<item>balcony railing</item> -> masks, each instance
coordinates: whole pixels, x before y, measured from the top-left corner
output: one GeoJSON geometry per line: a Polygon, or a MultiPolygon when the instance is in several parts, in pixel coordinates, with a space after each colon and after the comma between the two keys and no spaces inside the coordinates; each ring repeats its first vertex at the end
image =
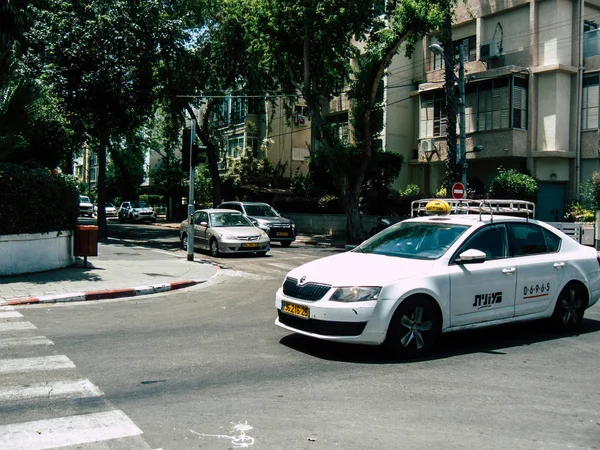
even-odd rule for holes
{"type": "Polygon", "coordinates": [[[333,99],[329,103],[329,113],[335,113],[349,110],[349,102],[347,93],[342,93],[333,99]]]}
{"type": "Polygon", "coordinates": [[[583,57],[586,58],[600,55],[600,29],[593,30],[583,33],[583,57]]]}

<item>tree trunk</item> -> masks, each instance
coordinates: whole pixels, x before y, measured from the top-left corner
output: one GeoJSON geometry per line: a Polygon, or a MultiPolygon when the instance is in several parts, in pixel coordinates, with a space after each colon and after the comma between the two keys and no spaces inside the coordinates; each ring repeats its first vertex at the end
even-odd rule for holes
{"type": "Polygon", "coordinates": [[[106,199],[106,150],[108,143],[109,134],[105,131],[101,131],[100,140],[100,144],[98,150],[98,172],[97,189],[98,195],[97,212],[98,240],[103,241],[107,239],[107,227],[105,209],[104,207],[106,199]]]}
{"type": "Polygon", "coordinates": [[[196,121],[196,134],[207,148],[206,151],[208,166],[213,186],[212,192],[213,202],[213,207],[217,208],[221,201],[221,185],[218,167],[218,147],[214,144],[210,138],[210,129],[209,120],[211,108],[215,102],[209,100],[206,110],[200,122],[196,116],[193,109],[189,103],[185,103],[185,107],[188,112],[196,121]]]}
{"type": "Polygon", "coordinates": [[[444,20],[444,27],[441,33],[441,43],[444,49],[444,59],[452,62],[452,65],[445,63],[445,83],[444,87],[445,91],[446,115],[447,119],[446,136],[448,150],[446,163],[445,186],[449,196],[452,184],[460,179],[460,173],[457,168],[456,158],[457,156],[457,126],[458,100],[456,82],[456,76],[454,70],[454,62],[456,59],[454,44],[452,38],[452,11],[448,11],[444,20]]]}
{"type": "Polygon", "coordinates": [[[365,234],[361,218],[359,202],[361,186],[351,182],[347,175],[344,174],[341,185],[341,192],[342,200],[346,214],[346,239],[349,244],[359,244],[364,240],[365,234]]]}

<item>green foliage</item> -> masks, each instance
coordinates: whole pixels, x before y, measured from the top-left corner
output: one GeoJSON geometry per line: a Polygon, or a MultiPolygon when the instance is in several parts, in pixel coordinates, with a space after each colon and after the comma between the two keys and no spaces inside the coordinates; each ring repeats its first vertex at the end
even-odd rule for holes
{"type": "Polygon", "coordinates": [[[538,188],[536,179],[531,176],[513,169],[505,169],[499,166],[498,170],[499,174],[494,178],[490,184],[488,195],[493,199],[512,199],[536,202],[538,188]]]}
{"type": "Polygon", "coordinates": [[[447,198],[447,191],[446,187],[442,186],[436,193],[435,196],[438,198],[447,198]]]}
{"type": "Polygon", "coordinates": [[[75,179],[69,175],[55,174],[46,169],[32,169],[19,165],[7,163],[0,163],[0,190],[3,194],[0,198],[0,235],[27,233],[40,233],[72,229],[77,223],[79,200],[75,179]]]}
{"type": "MultiPolygon", "coordinates": [[[[598,203],[596,200],[596,186],[594,182],[594,177],[592,177],[580,185],[580,202],[583,207],[589,210],[593,211],[598,210],[598,203]]],[[[600,177],[598,177],[598,181],[600,182],[600,177]]]]}
{"type": "Polygon", "coordinates": [[[151,206],[157,206],[161,204],[164,200],[164,198],[162,195],[154,194],[141,194],[138,198],[142,201],[144,201],[151,206]]]}
{"type": "Polygon", "coordinates": [[[589,189],[589,197],[593,198],[596,207],[600,206],[600,172],[594,172],[590,181],[592,186],[589,189]]]}
{"type": "Polygon", "coordinates": [[[579,202],[573,202],[568,206],[567,211],[564,218],[567,222],[595,222],[595,214],[593,210],[587,209],[579,202]]]}
{"type": "Polygon", "coordinates": [[[212,207],[212,191],[213,185],[209,169],[206,165],[201,165],[196,170],[196,174],[194,187],[194,191],[195,203],[203,207],[212,207]]]}
{"type": "Polygon", "coordinates": [[[343,206],[340,200],[337,196],[333,195],[326,195],[318,199],[318,204],[319,212],[324,213],[335,214],[339,214],[343,213],[343,206]]]}
{"type": "Polygon", "coordinates": [[[405,197],[421,197],[422,193],[421,189],[418,185],[414,184],[411,184],[407,185],[406,189],[402,190],[399,191],[400,196],[405,197]]]}
{"type": "Polygon", "coordinates": [[[313,196],[314,184],[310,175],[311,174],[305,174],[298,170],[292,177],[290,181],[290,189],[293,195],[297,197],[306,198],[313,196]]]}

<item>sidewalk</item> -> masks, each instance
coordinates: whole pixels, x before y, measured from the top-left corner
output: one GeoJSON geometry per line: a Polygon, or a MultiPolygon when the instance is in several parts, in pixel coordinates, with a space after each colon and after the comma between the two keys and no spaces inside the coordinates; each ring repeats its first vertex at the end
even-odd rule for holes
{"type": "MultiPolygon", "coordinates": [[[[137,246],[131,243],[109,238],[108,243],[99,243],[98,257],[89,257],[86,268],[82,258],[76,258],[76,264],[70,267],[45,272],[5,277],[0,277],[0,307],[13,305],[109,299],[159,293],[189,287],[208,281],[220,268],[205,255],[196,252],[194,262],[188,262],[184,253],[137,246]]],[[[294,245],[307,245],[345,248],[345,243],[338,239],[329,236],[315,235],[298,235],[294,245]]],[[[156,225],[179,229],[179,224],[160,223],[156,225]]]]}

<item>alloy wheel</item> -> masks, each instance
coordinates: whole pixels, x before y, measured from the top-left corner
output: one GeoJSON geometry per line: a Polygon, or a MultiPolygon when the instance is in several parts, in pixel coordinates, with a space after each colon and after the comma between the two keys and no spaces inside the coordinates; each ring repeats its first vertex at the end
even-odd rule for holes
{"type": "Polygon", "coordinates": [[[423,308],[420,306],[416,306],[411,315],[412,317],[405,315],[401,318],[400,323],[407,330],[402,330],[400,334],[404,336],[400,340],[401,344],[406,348],[414,339],[417,350],[424,347],[425,343],[423,336],[423,332],[432,330],[432,320],[423,320],[423,308]]]}

